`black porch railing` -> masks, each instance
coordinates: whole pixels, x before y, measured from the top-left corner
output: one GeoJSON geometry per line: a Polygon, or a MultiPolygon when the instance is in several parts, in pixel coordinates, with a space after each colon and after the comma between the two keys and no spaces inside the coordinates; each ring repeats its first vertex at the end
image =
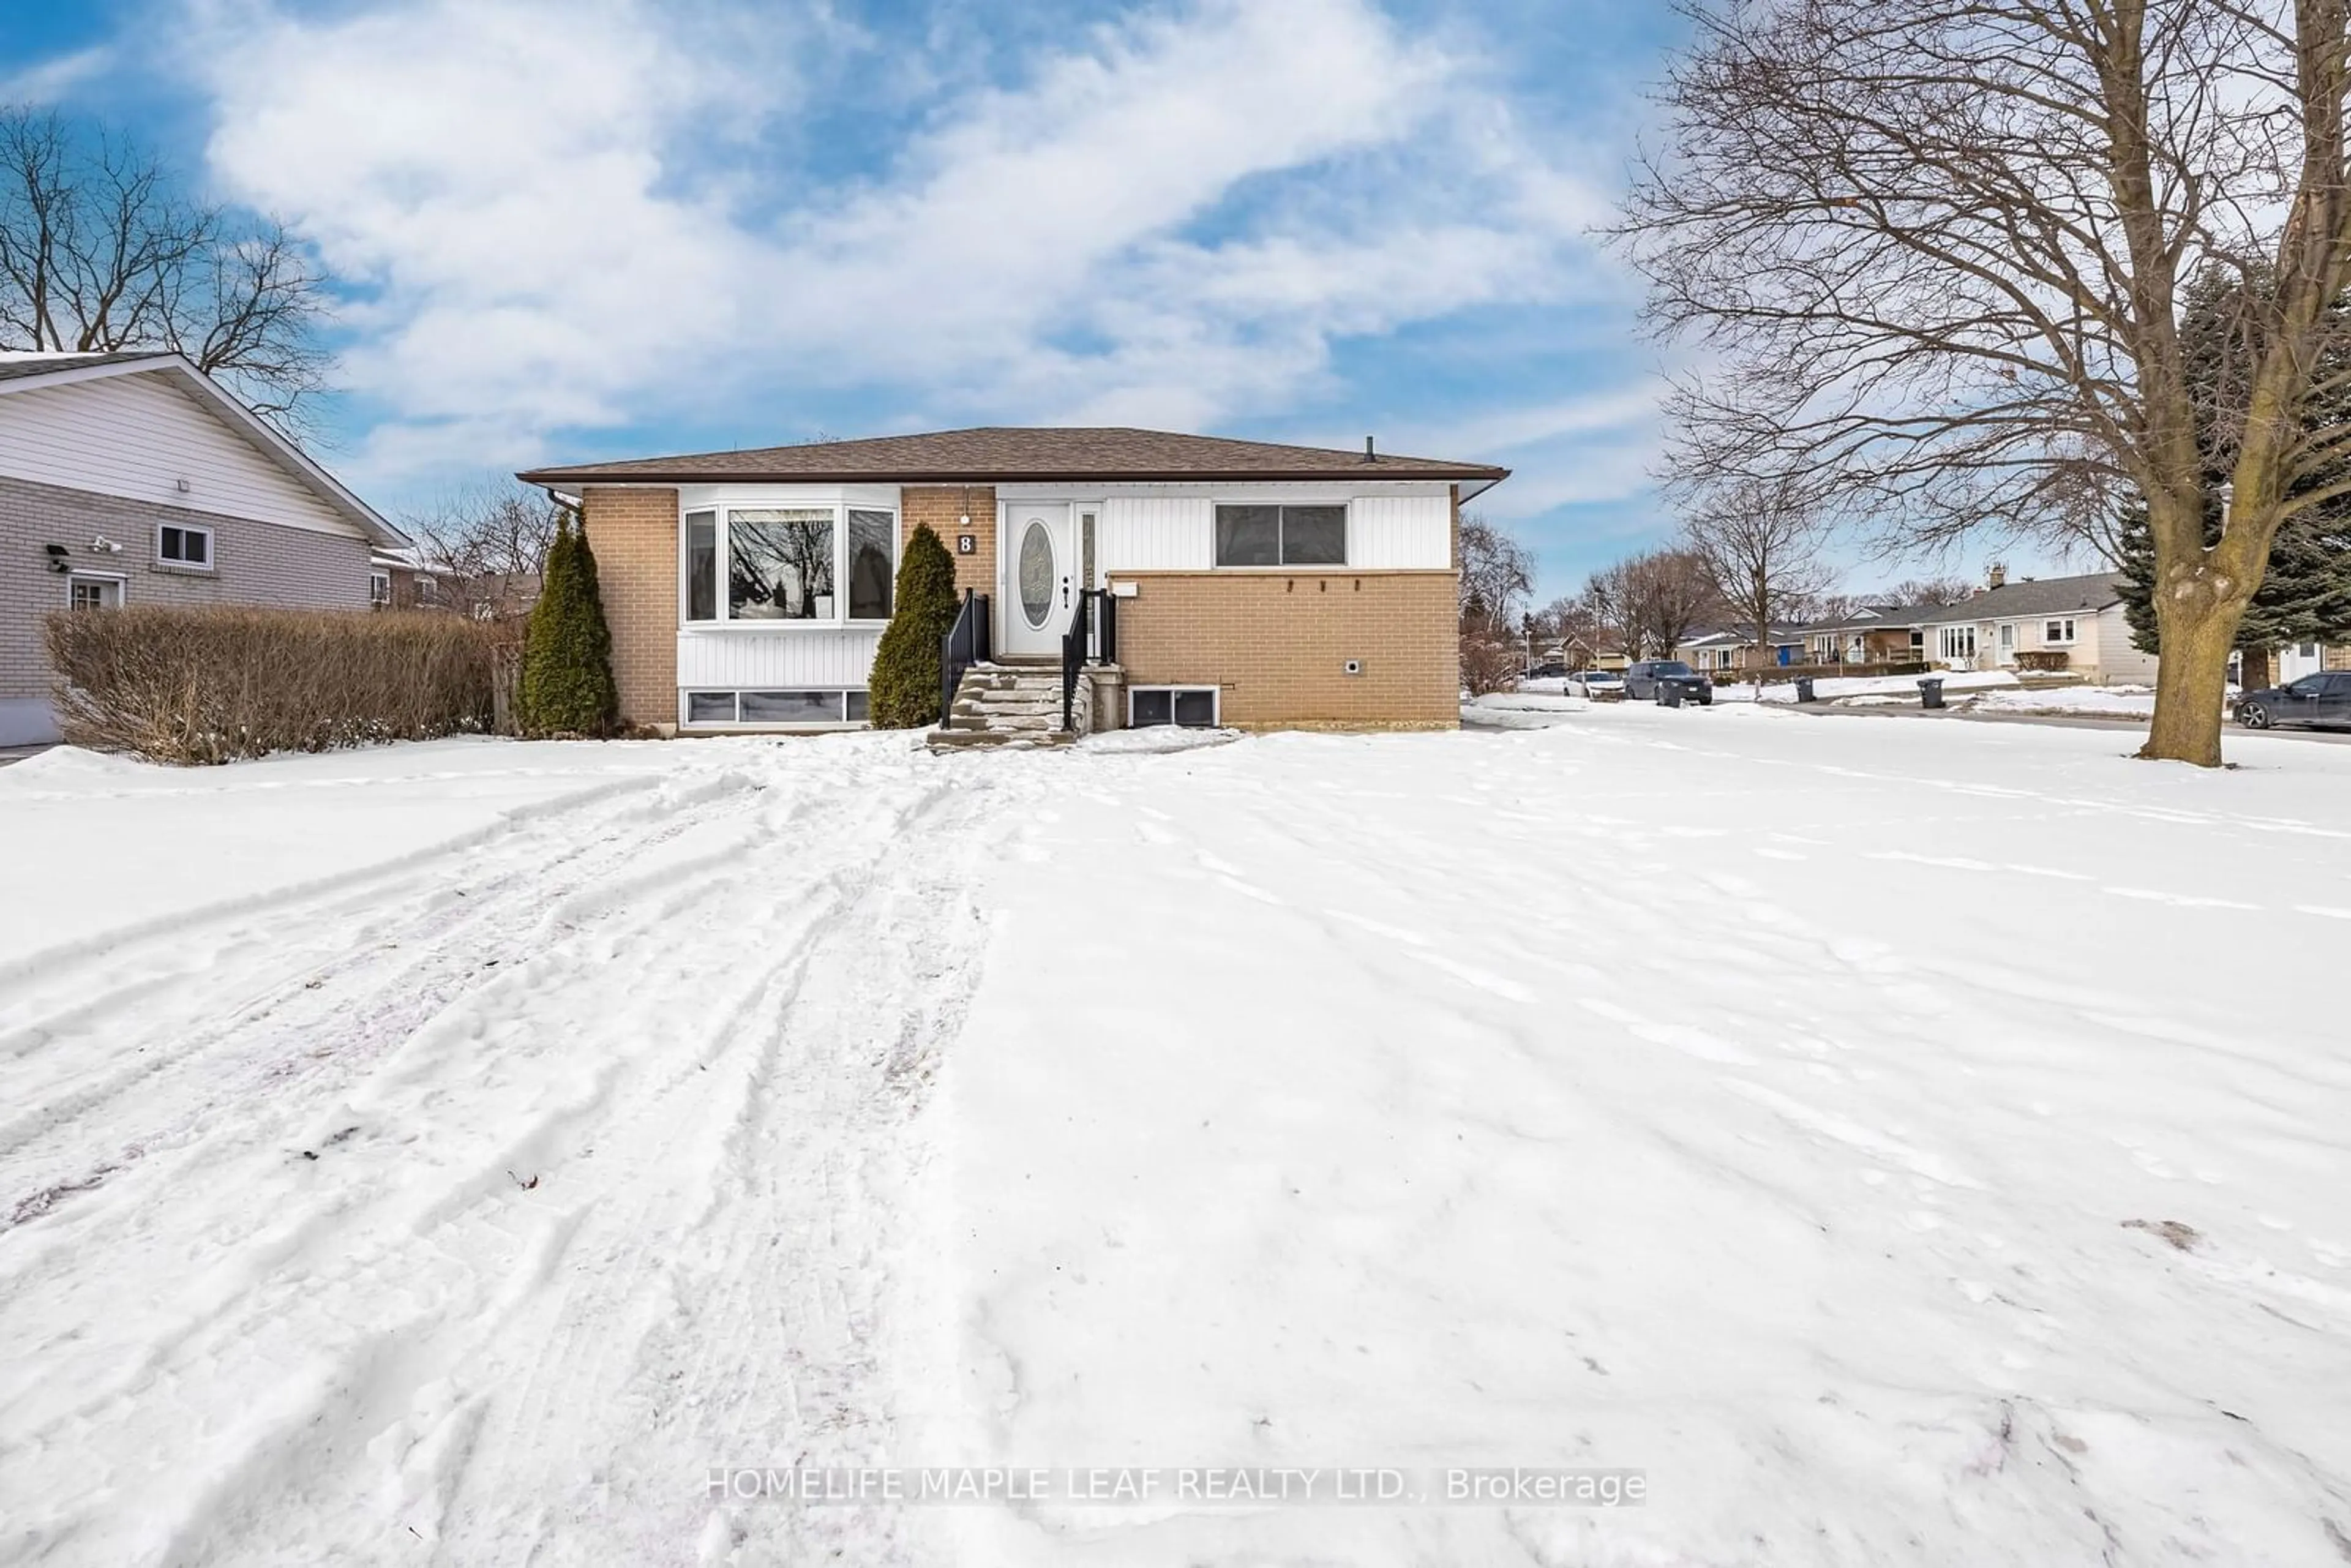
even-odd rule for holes
{"type": "Polygon", "coordinates": [[[1073,728],[1074,699],[1081,669],[1085,664],[1108,664],[1116,663],[1116,598],[1103,590],[1084,590],[1079,594],[1075,612],[1062,642],[1062,731],[1067,732],[1073,728]]]}
{"type": "Polygon", "coordinates": [[[941,653],[941,728],[952,727],[952,706],[963,674],[975,664],[988,662],[992,656],[988,596],[967,588],[953,627],[943,638],[941,653]]]}

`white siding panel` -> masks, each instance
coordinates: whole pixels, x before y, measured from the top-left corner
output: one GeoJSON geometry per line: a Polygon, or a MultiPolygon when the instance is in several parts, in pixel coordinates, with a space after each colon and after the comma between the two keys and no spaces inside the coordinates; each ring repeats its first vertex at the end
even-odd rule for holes
{"type": "Polygon", "coordinates": [[[162,372],[99,378],[0,396],[0,475],[54,486],[349,537],[360,537],[358,529],[162,372]]]}
{"type": "Polygon", "coordinates": [[[681,688],[788,689],[865,686],[881,633],[875,630],[744,632],[681,632],[678,637],[678,678],[681,688]]]}
{"type": "Polygon", "coordinates": [[[1449,495],[1360,497],[1352,502],[1347,564],[1366,569],[1413,569],[1443,570],[1451,564],[1451,511],[1449,495]]]}
{"type": "Polygon", "coordinates": [[[1205,497],[1113,497],[1103,504],[1098,569],[1103,571],[1206,570],[1213,565],[1213,502],[1205,497]]]}

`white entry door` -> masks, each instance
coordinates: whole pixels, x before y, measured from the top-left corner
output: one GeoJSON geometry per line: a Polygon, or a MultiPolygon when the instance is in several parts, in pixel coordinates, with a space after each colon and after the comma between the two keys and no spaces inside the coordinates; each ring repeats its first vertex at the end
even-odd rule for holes
{"type": "Polygon", "coordinates": [[[1058,655],[1081,586],[1076,579],[1079,568],[1069,503],[1007,503],[1000,548],[1002,587],[997,652],[1012,657],[1058,655]]]}

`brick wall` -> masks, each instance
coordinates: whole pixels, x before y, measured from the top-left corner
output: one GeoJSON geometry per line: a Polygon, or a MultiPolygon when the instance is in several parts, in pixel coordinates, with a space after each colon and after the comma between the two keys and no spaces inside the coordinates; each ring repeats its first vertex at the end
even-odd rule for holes
{"type": "Polygon", "coordinates": [[[0,700],[47,698],[50,682],[41,643],[41,619],[66,607],[68,575],[50,571],[45,546],[65,545],[75,570],[123,578],[123,602],[135,605],[268,604],[298,607],[363,610],[368,606],[369,546],[362,539],[0,477],[0,700]],[[156,559],[154,533],[163,521],[212,528],[214,561],[210,571],[191,570],[156,559]],[[114,553],[91,551],[89,544],[99,535],[122,547],[114,553]]]}
{"type": "Polygon", "coordinates": [[[996,497],[993,486],[909,486],[901,489],[902,529],[909,535],[917,525],[927,524],[936,532],[955,560],[956,594],[967,589],[985,594],[993,592],[996,581],[997,543],[996,497]],[[973,533],[977,549],[971,556],[956,554],[958,533],[973,533]],[[960,520],[967,515],[971,522],[967,528],[960,520]]]}
{"type": "Polygon", "coordinates": [[[674,489],[589,486],[582,496],[587,532],[596,557],[602,603],[612,640],[612,661],[622,717],[632,724],[674,727],[678,716],[676,665],[679,621],[678,495],[674,489]]]}
{"type": "Polygon", "coordinates": [[[1138,593],[1118,603],[1119,657],[1130,685],[1217,685],[1223,722],[1239,727],[1450,727],[1458,723],[1458,666],[1456,579],[1450,571],[1339,571],[1113,573],[1113,580],[1134,580],[1138,593]],[[1349,659],[1363,661],[1360,675],[1343,673],[1349,659]]]}

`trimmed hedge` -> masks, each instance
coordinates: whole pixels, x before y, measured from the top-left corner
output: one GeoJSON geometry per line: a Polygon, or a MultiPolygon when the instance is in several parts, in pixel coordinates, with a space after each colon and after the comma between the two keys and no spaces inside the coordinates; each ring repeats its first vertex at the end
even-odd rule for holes
{"type": "Polygon", "coordinates": [[[179,764],[219,763],[287,750],[311,751],[493,729],[493,664],[504,635],[496,625],[444,613],[304,611],[269,608],[133,606],[113,611],[62,612],[47,617],[45,631],[60,727],[71,744],[179,764]]]}

